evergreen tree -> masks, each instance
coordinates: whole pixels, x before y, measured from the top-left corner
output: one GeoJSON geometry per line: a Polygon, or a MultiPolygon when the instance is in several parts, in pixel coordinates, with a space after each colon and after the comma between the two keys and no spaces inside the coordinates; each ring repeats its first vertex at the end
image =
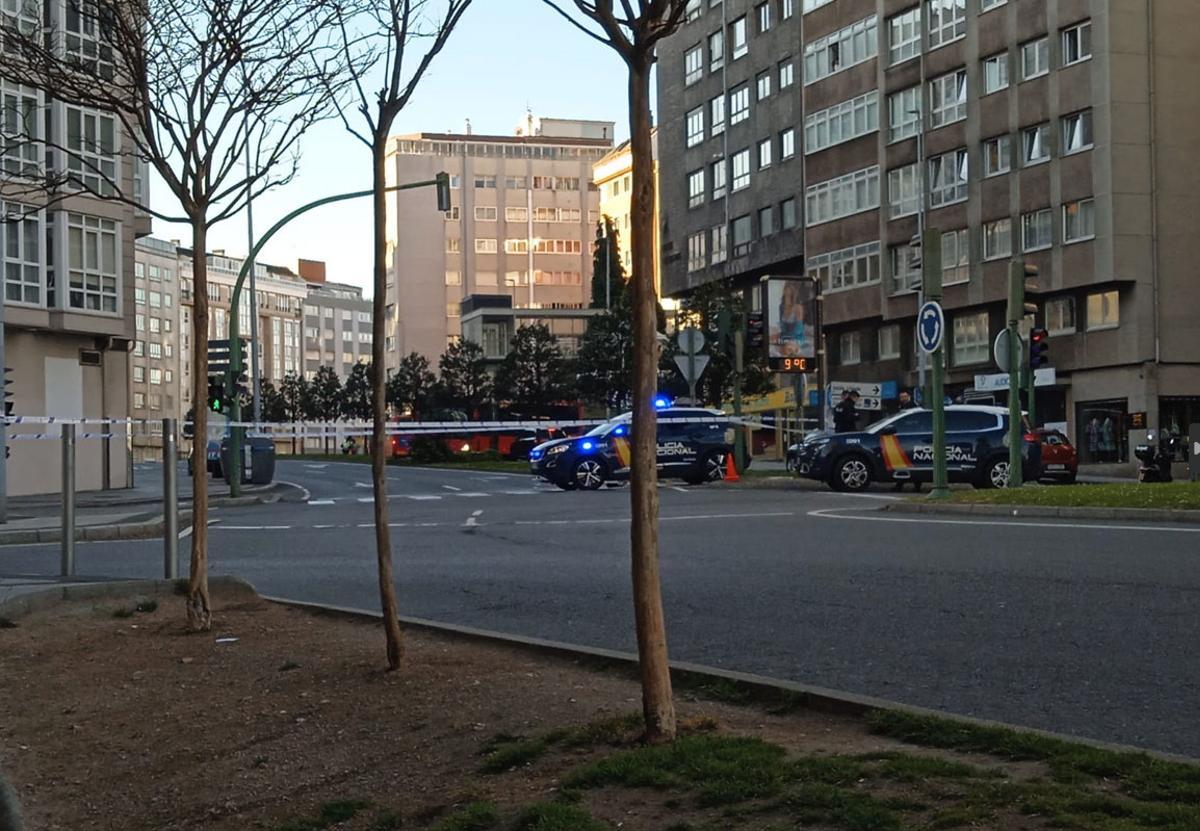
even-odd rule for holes
{"type": "Polygon", "coordinates": [[[279,390],[283,408],[283,418],[278,420],[294,422],[302,421],[308,417],[309,385],[304,376],[294,372],[290,372],[285,375],[279,390]]]}
{"type": "Polygon", "coordinates": [[[371,369],[368,364],[355,363],[343,389],[341,415],[345,418],[351,420],[368,420],[371,416],[371,396],[370,375],[371,369]]]}
{"type": "Polygon", "coordinates": [[[551,405],[573,397],[568,361],[563,356],[555,338],[545,324],[522,325],[512,337],[512,347],[496,374],[496,397],[507,401],[524,415],[546,414],[551,405]]]}
{"type": "Polygon", "coordinates": [[[430,368],[430,361],[419,353],[413,352],[401,359],[399,368],[391,373],[387,380],[387,403],[400,413],[410,409],[414,419],[418,421],[433,403],[437,380],[430,368]]]}
{"type": "Polygon", "coordinates": [[[308,391],[306,412],[308,418],[319,421],[334,421],[340,417],[342,410],[343,389],[340,379],[330,366],[321,366],[308,386],[308,391]]]}
{"type": "Polygon", "coordinates": [[[287,420],[286,405],[282,394],[269,379],[263,377],[260,381],[260,396],[262,420],[266,422],[282,422],[287,420]]]}
{"type": "Polygon", "coordinates": [[[460,339],[450,345],[439,359],[440,382],[439,391],[445,405],[463,410],[470,414],[482,413],[491,399],[493,388],[492,379],[482,347],[473,341],[460,339]]]}
{"type": "Polygon", "coordinates": [[[597,223],[597,233],[593,250],[593,257],[591,303],[591,308],[617,308],[624,305],[627,309],[631,299],[629,290],[628,277],[622,262],[619,232],[609,217],[603,216],[601,223],[597,223]]]}

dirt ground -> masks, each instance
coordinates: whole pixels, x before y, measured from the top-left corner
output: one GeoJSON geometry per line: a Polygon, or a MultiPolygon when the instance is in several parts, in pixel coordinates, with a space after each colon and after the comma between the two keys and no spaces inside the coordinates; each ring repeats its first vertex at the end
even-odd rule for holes
{"type": "MultiPolygon", "coordinates": [[[[408,633],[406,666],[400,673],[382,673],[382,632],[374,624],[300,611],[256,600],[217,605],[214,630],[206,635],[184,634],[182,599],[170,596],[153,611],[133,612],[131,602],[72,603],[19,620],[17,627],[0,629],[0,765],[20,795],[28,828],[36,831],[98,829],[378,829],[435,827],[463,804],[488,801],[504,811],[555,799],[564,771],[600,752],[583,745],[493,776],[479,773],[483,750],[497,735],[532,736],[639,710],[639,690],[634,681],[560,659],[449,637],[408,633]],[[359,801],[371,807],[346,821],[302,821],[333,800],[359,801]]],[[[688,720],[715,719],[721,731],[765,739],[796,753],[871,754],[912,747],[871,734],[861,720],[802,711],[781,715],[680,695],[680,716],[688,720]]],[[[656,830],[680,822],[679,803],[643,789],[589,791],[584,806],[612,827],[656,830]]],[[[1041,824],[1017,820],[988,828],[1036,828],[1041,824]]],[[[1023,776],[1020,764],[1010,764],[1008,775],[1023,776]]]]}

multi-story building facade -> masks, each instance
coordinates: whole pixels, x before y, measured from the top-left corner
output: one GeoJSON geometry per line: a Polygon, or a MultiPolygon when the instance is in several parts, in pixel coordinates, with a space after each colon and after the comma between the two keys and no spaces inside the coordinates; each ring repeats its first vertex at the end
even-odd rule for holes
{"type": "Polygon", "coordinates": [[[321,366],[329,366],[335,370],[344,383],[357,363],[370,364],[372,354],[372,302],[363,298],[361,287],[345,284],[321,282],[308,284],[308,293],[304,306],[304,375],[311,380],[321,366]]]}
{"type": "MultiPolygon", "coordinates": [[[[150,422],[181,416],[181,338],[190,337],[190,330],[184,331],[180,323],[180,309],[184,302],[180,289],[178,244],[150,237],[143,237],[136,242],[134,269],[135,328],[136,336],[130,359],[131,405],[133,418],[150,422]]],[[[136,461],[161,460],[162,429],[147,425],[134,428],[132,439],[133,454],[136,461]]]]}
{"type": "MultiPolygon", "coordinates": [[[[1129,414],[1146,413],[1148,425],[1183,428],[1200,419],[1200,322],[1195,315],[1197,241],[1180,220],[1198,207],[1200,175],[1187,150],[1200,135],[1195,78],[1199,56],[1186,44],[1200,19],[1200,6],[1126,0],[774,0],[743,8],[729,0],[720,26],[708,1],[663,54],[659,77],[664,85],[711,70],[713,35],[724,40],[718,56],[732,67],[747,60],[736,81],[780,68],[780,55],[795,54],[796,143],[801,169],[786,178],[793,198],[801,199],[805,274],[820,283],[828,380],[917,382],[913,328],[919,283],[908,244],[922,225],[942,231],[944,300],[948,321],[948,389],[953,396],[971,390],[978,376],[993,373],[992,341],[1004,325],[1009,262],[1021,256],[1041,270],[1036,322],[1050,330],[1054,384],[1038,390],[1038,420],[1067,424],[1086,462],[1127,461],[1129,414]],[[760,50],[758,38],[784,35],[786,44],[760,50]]],[[[666,206],[666,249],[686,250],[690,229],[677,203],[666,206]]],[[[696,159],[671,160],[662,144],[664,182],[684,194],[696,159]]],[[[662,128],[676,146],[698,131],[685,112],[662,128]]],[[[671,289],[706,280],[710,264],[689,272],[669,269],[665,279],[671,289]]],[[[730,237],[741,214],[749,217],[750,256],[771,237],[740,208],[731,211],[730,237]]],[[[732,112],[741,107],[736,86],[726,91],[733,139],[732,112]]],[[[730,182],[746,167],[729,159],[730,182]]],[[[777,200],[768,192],[758,199],[764,207],[777,200]]],[[[750,146],[756,135],[731,144],[750,146]]]]}
{"type": "MultiPolygon", "coordinates": [[[[508,295],[516,307],[579,309],[589,304],[592,254],[600,197],[592,181],[592,164],[612,149],[612,123],[529,118],[515,136],[424,133],[393,138],[389,151],[388,184],[431,179],[442,170],[451,176],[452,206],[447,214],[436,211],[431,188],[389,193],[388,231],[391,266],[387,288],[386,351],[388,368],[396,367],[404,355],[416,351],[435,363],[450,341],[461,336],[461,301],[469,295],[508,295]]],[[[577,335],[563,333],[562,344],[570,352],[577,343],[577,335]]]]}

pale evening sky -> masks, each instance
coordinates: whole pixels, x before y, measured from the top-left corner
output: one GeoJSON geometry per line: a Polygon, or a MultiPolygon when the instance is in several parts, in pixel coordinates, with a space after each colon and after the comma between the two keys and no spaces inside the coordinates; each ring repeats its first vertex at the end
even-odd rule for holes
{"type": "MultiPolygon", "coordinates": [[[[539,0],[475,0],[404,112],[396,119],[393,134],[427,131],[463,131],[468,118],[474,133],[511,135],[529,107],[536,116],[616,121],[618,140],[627,136],[625,67],[615,53],[570,26],[539,0]]],[[[328,280],[362,285],[370,293],[371,244],[369,198],[316,209],[279,232],[265,248],[262,261],[294,268],[298,258],[326,261],[328,280]]],[[[260,234],[293,208],[326,195],[370,188],[370,159],[368,150],[335,120],[318,125],[304,138],[300,171],[292,183],[261,198],[254,203],[254,230],[260,234]]],[[[209,249],[225,249],[232,256],[243,256],[248,247],[244,214],[217,225],[209,234],[209,249]]],[[[154,236],[191,244],[187,226],[154,220],[154,236]]],[[[179,211],[162,185],[153,188],[151,203],[165,214],[179,211]]]]}

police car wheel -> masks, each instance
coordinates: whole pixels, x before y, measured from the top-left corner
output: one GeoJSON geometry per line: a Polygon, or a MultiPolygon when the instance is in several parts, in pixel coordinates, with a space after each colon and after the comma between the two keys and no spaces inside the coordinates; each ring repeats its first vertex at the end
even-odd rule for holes
{"type": "Polygon", "coordinates": [[[604,483],[606,478],[603,464],[595,459],[583,459],[575,465],[575,483],[581,490],[598,490],[604,483]]]}
{"type": "Polygon", "coordinates": [[[853,492],[865,491],[870,484],[871,472],[868,463],[859,456],[849,456],[842,459],[836,464],[833,475],[833,487],[838,490],[853,492]]]}
{"type": "Polygon", "coordinates": [[[708,482],[716,482],[724,479],[727,463],[726,458],[726,454],[722,452],[711,453],[704,458],[703,463],[703,481],[708,482]]]}
{"type": "Polygon", "coordinates": [[[1009,476],[1009,461],[1004,458],[996,458],[987,464],[977,486],[986,489],[1007,487],[1009,476]]]}

